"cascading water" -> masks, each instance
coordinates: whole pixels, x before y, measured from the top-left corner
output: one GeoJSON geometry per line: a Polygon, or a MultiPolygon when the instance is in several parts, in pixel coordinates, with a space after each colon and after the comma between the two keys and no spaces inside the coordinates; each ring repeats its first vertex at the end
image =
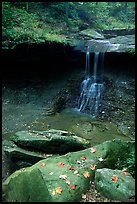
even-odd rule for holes
{"type": "MultiPolygon", "coordinates": [[[[81,91],[80,96],[78,102],[78,110],[82,112],[90,113],[93,117],[96,117],[98,114],[98,112],[100,101],[102,95],[103,89],[104,88],[103,83],[97,83],[97,71],[99,56],[99,52],[95,52],[94,63],[93,72],[93,76],[90,76],[90,53],[89,46],[87,47],[86,56],[86,65],[85,69],[86,69],[85,79],[82,81],[81,86],[81,91]]],[[[101,66],[103,66],[102,63],[104,63],[103,61],[101,64],[101,66]]],[[[104,60],[104,54],[102,58],[104,60]]]]}
{"type": "Polygon", "coordinates": [[[86,77],[89,76],[90,72],[90,53],[89,46],[87,47],[86,56],[86,68],[85,66],[86,74],[85,72],[86,77]]]}

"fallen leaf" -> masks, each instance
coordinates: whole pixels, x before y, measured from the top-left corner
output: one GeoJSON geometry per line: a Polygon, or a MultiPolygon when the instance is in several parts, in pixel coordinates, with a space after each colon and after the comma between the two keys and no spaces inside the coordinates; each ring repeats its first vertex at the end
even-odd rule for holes
{"type": "Polygon", "coordinates": [[[112,178],[112,180],[115,184],[118,180],[118,179],[117,175],[113,175],[112,178]]]}
{"type": "Polygon", "coordinates": [[[70,185],[70,187],[69,185],[70,189],[74,190],[75,189],[75,185],[70,185]]]}
{"type": "Polygon", "coordinates": [[[85,199],[86,199],[87,195],[86,197],[86,194],[82,194],[82,198],[85,199]]]}
{"type": "Polygon", "coordinates": [[[54,191],[53,190],[52,195],[61,194],[63,190],[62,189],[61,187],[56,187],[54,191]]]}
{"type": "Polygon", "coordinates": [[[83,174],[85,178],[88,178],[90,175],[88,171],[85,171],[83,174]]]}
{"type": "Polygon", "coordinates": [[[78,174],[78,173],[77,169],[75,172],[74,170],[74,174],[78,174]]]}
{"type": "Polygon", "coordinates": [[[70,181],[67,179],[64,181],[69,185],[70,185],[70,181]]]}
{"type": "Polygon", "coordinates": [[[43,167],[45,166],[45,163],[41,163],[40,166],[43,167]]]}
{"type": "Polygon", "coordinates": [[[101,162],[105,160],[101,157],[97,159],[101,162]]]}
{"type": "Polygon", "coordinates": [[[56,187],[55,191],[57,195],[58,194],[61,194],[62,192],[62,188],[60,187],[56,187]]]}
{"type": "Polygon", "coordinates": [[[128,168],[123,168],[122,171],[126,171],[127,169],[128,168]]]}
{"type": "Polygon", "coordinates": [[[86,160],[86,156],[81,156],[81,160],[86,160]]]}
{"type": "Polygon", "coordinates": [[[60,167],[64,167],[64,163],[63,162],[59,162],[58,165],[60,167]]]}
{"type": "Polygon", "coordinates": [[[56,195],[55,189],[52,193],[52,195],[56,195]]]}
{"type": "Polygon", "coordinates": [[[96,152],[96,148],[94,147],[92,147],[91,150],[92,153],[96,152]]]}
{"type": "Polygon", "coordinates": [[[68,169],[71,170],[75,170],[74,166],[72,166],[68,169]]]}
{"type": "Polygon", "coordinates": [[[129,174],[129,173],[125,171],[121,171],[126,175],[124,176],[128,176],[129,174]]]}
{"type": "Polygon", "coordinates": [[[68,177],[65,175],[61,175],[58,177],[64,180],[68,177]]]}
{"type": "Polygon", "coordinates": [[[92,170],[94,170],[96,167],[96,165],[91,165],[90,168],[92,170]]]}

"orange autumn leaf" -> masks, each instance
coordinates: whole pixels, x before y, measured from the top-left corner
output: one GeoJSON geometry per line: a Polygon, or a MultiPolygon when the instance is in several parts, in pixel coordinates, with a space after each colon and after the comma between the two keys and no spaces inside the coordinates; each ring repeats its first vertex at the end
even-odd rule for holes
{"type": "Polygon", "coordinates": [[[62,188],[60,187],[56,187],[55,192],[57,194],[61,194],[62,192],[62,188]]]}
{"type": "Polygon", "coordinates": [[[58,165],[60,167],[64,167],[64,163],[63,162],[59,162],[58,165]]]}
{"type": "Polygon", "coordinates": [[[92,147],[91,150],[92,153],[96,152],[96,148],[94,147],[92,147]]]}
{"type": "Polygon", "coordinates": [[[41,163],[40,166],[43,167],[45,166],[45,163],[41,163]]]}
{"type": "Polygon", "coordinates": [[[90,175],[88,171],[85,171],[83,174],[85,178],[88,178],[90,175]]]}
{"type": "Polygon", "coordinates": [[[74,190],[75,189],[75,185],[70,185],[70,187],[69,185],[70,189],[74,190]]]}
{"type": "Polygon", "coordinates": [[[75,170],[74,166],[72,166],[68,169],[71,170],[75,170]]]}
{"type": "Polygon", "coordinates": [[[121,171],[126,175],[124,176],[128,176],[129,174],[129,173],[125,171],[121,171]]]}
{"type": "Polygon", "coordinates": [[[115,175],[113,175],[112,178],[111,178],[114,183],[116,183],[118,181],[118,177],[115,175]]]}
{"type": "Polygon", "coordinates": [[[94,170],[96,167],[96,165],[91,165],[90,168],[92,170],[94,170]]]}
{"type": "Polygon", "coordinates": [[[81,160],[86,160],[86,156],[81,156],[81,160]]]}

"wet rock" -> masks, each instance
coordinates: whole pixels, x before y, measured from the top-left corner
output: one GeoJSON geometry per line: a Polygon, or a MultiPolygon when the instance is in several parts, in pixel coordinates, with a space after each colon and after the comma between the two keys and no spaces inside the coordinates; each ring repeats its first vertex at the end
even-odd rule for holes
{"type": "Polygon", "coordinates": [[[49,129],[51,130],[43,131],[20,131],[14,134],[13,138],[12,136],[12,141],[15,142],[16,145],[20,147],[34,150],[41,151],[44,153],[53,154],[63,154],[74,151],[78,151],[86,148],[90,146],[90,144],[87,140],[77,136],[75,134],[65,131],[53,129],[49,129]]]}
{"type": "Polygon", "coordinates": [[[100,169],[97,169],[95,173],[95,181],[96,189],[102,193],[105,196],[111,199],[121,201],[125,201],[135,196],[135,180],[128,172],[128,176],[127,177],[125,173],[120,170],[115,170],[104,168],[100,169]],[[119,179],[113,181],[114,178],[119,179]]]}
{"type": "Polygon", "coordinates": [[[91,38],[96,39],[104,39],[104,36],[99,33],[93,29],[88,29],[90,28],[83,30],[80,32],[79,31],[79,35],[81,35],[85,36],[90,37],[91,40],[91,38]]]}
{"type": "Polygon", "coordinates": [[[116,29],[105,29],[99,32],[102,32],[105,38],[108,39],[109,38],[110,40],[110,38],[119,36],[134,35],[135,33],[135,29],[128,29],[124,28],[122,29],[118,29],[114,28],[116,29]]]}
{"type": "Polygon", "coordinates": [[[43,115],[47,116],[51,115],[55,115],[57,113],[61,111],[65,108],[66,104],[69,99],[70,95],[69,97],[70,94],[68,90],[64,88],[59,91],[57,93],[53,98],[52,100],[52,104],[46,107],[45,109],[45,113],[43,115]]]}

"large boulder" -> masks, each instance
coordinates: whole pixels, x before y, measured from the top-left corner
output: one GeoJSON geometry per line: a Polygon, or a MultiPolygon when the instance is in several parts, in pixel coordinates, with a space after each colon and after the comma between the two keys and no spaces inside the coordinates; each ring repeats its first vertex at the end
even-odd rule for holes
{"type": "MultiPolygon", "coordinates": [[[[13,161],[16,165],[16,168],[22,168],[20,167],[30,166],[43,159],[47,158],[47,155],[46,154],[40,152],[32,151],[25,149],[22,148],[17,146],[14,142],[6,140],[4,140],[2,144],[3,146],[3,150],[8,158],[12,160],[12,163],[13,161]]],[[[50,155],[48,155],[48,156],[52,156],[50,155]]]]}
{"type": "Polygon", "coordinates": [[[79,137],[72,133],[67,131],[51,129],[52,130],[42,131],[31,131],[33,130],[27,131],[20,131],[15,133],[11,139],[14,143],[20,147],[39,151],[43,151],[44,153],[53,154],[63,154],[74,151],[78,151],[86,148],[90,146],[90,145],[89,141],[80,137],[79,137]]]}
{"type": "Polygon", "coordinates": [[[124,201],[126,201],[131,198],[135,196],[135,180],[129,173],[119,170],[115,170],[104,168],[100,169],[97,169],[95,173],[95,181],[96,189],[101,192],[104,196],[109,198],[113,200],[124,201]]]}
{"type": "Polygon", "coordinates": [[[43,202],[76,202],[81,200],[81,195],[88,190],[90,183],[94,178],[96,169],[99,169],[108,166],[112,169],[111,165],[116,162],[120,154],[128,152],[133,144],[129,142],[125,142],[120,140],[115,140],[111,141],[107,141],[101,144],[80,151],[74,152],[70,152],[65,155],[49,158],[42,160],[30,167],[27,167],[19,170],[10,175],[3,183],[3,190],[4,200],[10,202],[31,202],[36,201],[43,202]]]}

